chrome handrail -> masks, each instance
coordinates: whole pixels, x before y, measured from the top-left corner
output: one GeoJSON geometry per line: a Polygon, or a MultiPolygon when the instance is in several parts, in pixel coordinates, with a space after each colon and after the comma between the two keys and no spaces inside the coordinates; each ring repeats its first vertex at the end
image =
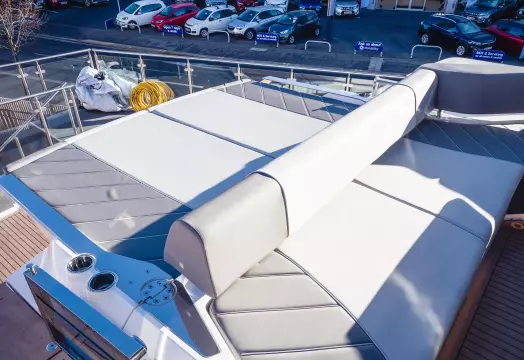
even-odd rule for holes
{"type": "Polygon", "coordinates": [[[34,94],[28,95],[14,99],[8,100],[9,101],[0,102],[0,105],[3,105],[23,100],[25,100],[36,97],[44,95],[53,93],[58,91],[70,89],[75,87],[75,85],[66,85],[68,86],[63,86],[59,88],[49,90],[41,92],[34,94]]]}
{"type": "Polygon", "coordinates": [[[85,50],[80,50],[61,54],[48,56],[34,59],[21,61],[7,64],[0,65],[0,68],[4,68],[6,67],[13,66],[30,63],[40,61],[56,58],[62,58],[62,57],[85,53],[89,56],[91,49],[83,49],[85,50]]]}
{"type": "MultiPolygon", "coordinates": [[[[264,67],[270,69],[277,69],[307,71],[330,74],[370,76],[371,77],[376,77],[377,73],[362,71],[351,71],[340,69],[330,69],[296,65],[286,65],[245,60],[210,58],[212,59],[188,56],[148,53],[131,52],[116,50],[95,49],[90,49],[98,54],[102,54],[134,56],[157,57],[155,58],[176,59],[194,61],[200,62],[219,63],[231,65],[238,65],[264,67]]],[[[381,73],[380,76],[399,80],[404,78],[405,76],[397,74],[393,74],[381,73]]]]}

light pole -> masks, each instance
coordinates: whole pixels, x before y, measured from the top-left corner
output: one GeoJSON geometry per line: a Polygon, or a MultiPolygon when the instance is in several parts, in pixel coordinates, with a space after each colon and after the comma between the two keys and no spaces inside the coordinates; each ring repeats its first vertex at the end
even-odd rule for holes
{"type": "Polygon", "coordinates": [[[119,0],[115,0],[117,1],[118,9],[119,14],[121,12],[120,1],[119,0]]]}
{"type": "Polygon", "coordinates": [[[331,42],[333,37],[332,30],[332,23],[334,14],[335,6],[335,1],[337,0],[328,0],[327,13],[327,18],[328,16],[327,23],[327,39],[330,43],[331,42]]]}

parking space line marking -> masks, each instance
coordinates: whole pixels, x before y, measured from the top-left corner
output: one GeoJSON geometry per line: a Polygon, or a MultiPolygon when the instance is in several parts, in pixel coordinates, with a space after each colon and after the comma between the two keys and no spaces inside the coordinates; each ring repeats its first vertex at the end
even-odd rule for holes
{"type": "Polygon", "coordinates": [[[83,8],[83,7],[71,5],[69,5],[69,7],[74,8],[84,9],[83,8]]]}
{"type": "Polygon", "coordinates": [[[59,12],[51,10],[50,10],[45,10],[46,12],[55,13],[55,14],[59,12]]]}

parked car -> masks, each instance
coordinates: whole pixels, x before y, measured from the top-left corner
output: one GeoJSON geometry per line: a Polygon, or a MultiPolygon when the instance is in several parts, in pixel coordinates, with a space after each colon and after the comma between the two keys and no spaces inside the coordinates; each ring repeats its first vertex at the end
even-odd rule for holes
{"type": "Polygon", "coordinates": [[[153,17],[151,24],[151,26],[162,32],[163,25],[176,25],[184,27],[186,21],[196,15],[200,10],[192,3],[187,2],[183,3],[181,2],[169,6],[165,8],[158,14],[153,17]]]}
{"type": "Polygon", "coordinates": [[[109,4],[109,0],[68,0],[68,1],[77,3],[82,4],[86,7],[89,7],[93,5],[105,5],[109,4]]]}
{"type": "Polygon", "coordinates": [[[462,15],[479,24],[488,26],[497,20],[503,18],[512,18],[517,10],[517,0],[479,0],[472,5],[466,7],[462,15]]]}
{"type": "Polygon", "coordinates": [[[289,0],[265,0],[265,1],[264,5],[269,6],[273,6],[281,8],[284,12],[287,12],[288,10],[289,4],[289,0]]]}
{"type": "Polygon", "coordinates": [[[185,33],[203,37],[207,37],[210,32],[217,31],[226,31],[228,26],[237,16],[235,7],[228,5],[222,5],[220,6],[216,6],[205,8],[200,11],[192,18],[187,21],[185,25],[185,33]]]}
{"type": "Polygon", "coordinates": [[[205,0],[205,6],[208,7],[222,5],[227,5],[227,0],[205,0]]]}
{"type": "Polygon", "coordinates": [[[521,55],[524,45],[524,21],[504,20],[499,20],[498,22],[485,29],[496,37],[496,42],[495,44],[497,48],[511,54],[521,55]]]}
{"type": "Polygon", "coordinates": [[[315,11],[318,13],[320,13],[322,9],[322,1],[320,0],[298,0],[297,4],[299,9],[302,10],[310,10],[315,11]]]}
{"type": "Polygon", "coordinates": [[[118,26],[125,28],[135,29],[140,26],[149,25],[151,22],[154,16],[161,12],[166,6],[161,0],[142,0],[141,1],[137,1],[131,4],[118,14],[116,18],[117,27],[118,26]]]}
{"type": "Polygon", "coordinates": [[[64,8],[68,6],[68,1],[66,0],[45,0],[45,6],[47,9],[51,9],[55,10],[60,8],[64,8]]]}
{"type": "Polygon", "coordinates": [[[297,38],[302,38],[310,36],[318,36],[320,33],[320,20],[316,12],[299,10],[297,11],[293,11],[285,14],[274,24],[269,28],[269,32],[278,34],[280,41],[287,42],[291,44],[295,43],[297,38]]]}
{"type": "Polygon", "coordinates": [[[270,26],[274,24],[284,13],[281,8],[278,8],[270,6],[262,6],[250,9],[249,9],[241,14],[228,25],[227,31],[231,34],[237,36],[244,36],[249,40],[253,40],[257,32],[267,32],[270,26]]]}
{"type": "Polygon", "coordinates": [[[462,16],[447,14],[437,14],[431,16],[422,22],[419,29],[418,34],[423,44],[434,44],[446,48],[452,48],[457,56],[463,56],[477,49],[491,49],[494,45],[495,41],[495,37],[480,28],[473,22],[462,16]]]}
{"type": "Polygon", "coordinates": [[[517,19],[524,19],[524,7],[520,7],[516,12],[515,17],[517,19]]]}
{"type": "Polygon", "coordinates": [[[234,5],[236,8],[238,12],[242,12],[246,10],[246,8],[260,6],[264,5],[264,1],[262,0],[235,0],[235,4],[234,5]]]}
{"type": "Polygon", "coordinates": [[[335,4],[335,13],[334,11],[335,16],[358,16],[360,12],[360,7],[359,3],[355,0],[337,0],[335,4]]]}

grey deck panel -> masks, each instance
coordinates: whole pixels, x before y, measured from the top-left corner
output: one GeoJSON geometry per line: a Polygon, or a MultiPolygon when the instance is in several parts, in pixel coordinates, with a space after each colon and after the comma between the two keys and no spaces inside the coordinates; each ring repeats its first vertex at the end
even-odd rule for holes
{"type": "Polygon", "coordinates": [[[425,120],[406,136],[410,139],[429,144],[456,151],[460,151],[477,155],[491,157],[520,164],[524,164],[524,140],[521,127],[512,125],[504,126],[485,125],[487,126],[471,125],[464,125],[453,123],[439,122],[431,120],[425,120]]]}
{"type": "Polygon", "coordinates": [[[128,175],[108,165],[84,151],[73,146],[66,146],[39,159],[13,172],[20,180],[69,221],[74,226],[90,239],[106,250],[121,255],[141,260],[162,259],[166,237],[173,222],[191,210],[185,205],[134,179],[128,175]]]}
{"type": "Polygon", "coordinates": [[[310,94],[274,85],[257,82],[245,82],[245,83],[233,85],[219,90],[227,92],[229,94],[241,97],[285,110],[314,118],[328,122],[333,122],[344,116],[358,107],[358,106],[347,102],[343,96],[338,96],[334,94],[310,94]]]}

